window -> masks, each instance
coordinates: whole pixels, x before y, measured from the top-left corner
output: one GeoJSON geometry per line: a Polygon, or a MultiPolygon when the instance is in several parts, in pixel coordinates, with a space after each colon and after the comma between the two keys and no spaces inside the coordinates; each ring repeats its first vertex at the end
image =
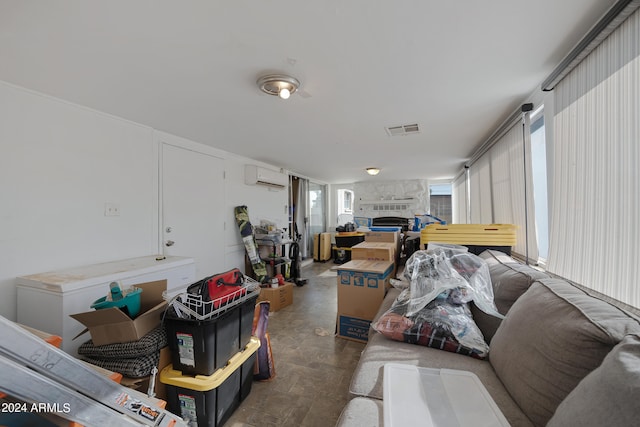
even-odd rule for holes
{"type": "Polygon", "coordinates": [[[546,264],[549,246],[547,194],[546,146],[545,143],[545,133],[544,116],[540,114],[532,117],[531,132],[531,156],[533,183],[533,194],[535,209],[536,235],[538,246],[538,253],[539,261],[546,264]]]}
{"type": "Polygon", "coordinates": [[[354,195],[353,191],[345,189],[338,189],[338,215],[345,214],[353,214],[354,200],[354,195]]]}
{"type": "Polygon", "coordinates": [[[448,223],[446,224],[451,224],[453,219],[452,210],[452,184],[429,184],[430,198],[429,202],[430,214],[448,223]]]}
{"type": "Polygon", "coordinates": [[[354,191],[347,189],[338,189],[337,194],[337,221],[338,225],[344,225],[347,223],[354,222],[353,210],[354,208],[354,191]]]}

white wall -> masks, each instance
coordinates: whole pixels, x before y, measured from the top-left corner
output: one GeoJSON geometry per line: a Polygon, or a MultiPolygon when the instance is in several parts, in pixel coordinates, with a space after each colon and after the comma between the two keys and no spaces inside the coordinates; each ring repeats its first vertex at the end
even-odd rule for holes
{"type": "MultiPolygon", "coordinates": [[[[158,143],[151,128],[8,84],[0,81],[0,293],[0,315],[12,320],[16,318],[16,300],[15,277],[76,266],[159,253],[158,170],[158,143]],[[104,215],[105,203],[118,203],[121,216],[109,217],[104,215]]],[[[228,212],[225,236],[221,236],[220,244],[225,246],[225,266],[244,267],[243,249],[233,218],[233,207],[240,204],[248,204],[252,221],[257,223],[262,217],[286,225],[287,190],[275,192],[262,187],[244,185],[244,164],[258,162],[220,152],[228,174],[225,183],[227,197],[219,205],[228,212]]]]}
{"type": "Polygon", "coordinates": [[[244,185],[244,165],[248,163],[268,167],[268,165],[241,157],[228,154],[225,159],[226,181],[226,195],[227,217],[225,222],[226,234],[225,238],[226,244],[226,256],[225,261],[228,268],[238,267],[244,270],[245,249],[235,222],[234,207],[242,205],[247,205],[251,222],[255,226],[259,225],[261,220],[267,220],[276,223],[279,228],[288,227],[288,189],[276,190],[268,187],[244,185]]]}

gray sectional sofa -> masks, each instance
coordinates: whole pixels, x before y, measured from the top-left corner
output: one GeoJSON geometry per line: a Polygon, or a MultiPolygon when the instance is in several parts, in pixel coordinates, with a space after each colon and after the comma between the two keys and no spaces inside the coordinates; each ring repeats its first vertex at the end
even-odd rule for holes
{"type": "MultiPolygon", "coordinates": [[[[341,414],[336,426],[383,426],[383,369],[386,362],[401,363],[430,368],[443,368],[470,371],[476,374],[508,421],[513,426],[624,426],[640,424],[640,319],[638,313],[623,309],[563,280],[556,278],[520,263],[501,252],[485,251],[480,256],[488,263],[497,309],[506,316],[503,321],[472,308],[474,319],[490,346],[489,357],[483,360],[437,349],[391,340],[373,330],[351,380],[350,391],[352,398],[341,414]]],[[[387,311],[400,291],[391,288],[385,298],[376,319],[387,311]]]]}

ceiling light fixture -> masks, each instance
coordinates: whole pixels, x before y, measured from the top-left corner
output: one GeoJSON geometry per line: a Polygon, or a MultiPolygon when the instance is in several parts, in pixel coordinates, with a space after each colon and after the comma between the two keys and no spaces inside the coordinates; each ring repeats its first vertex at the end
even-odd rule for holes
{"type": "Polygon", "coordinates": [[[368,174],[373,176],[377,175],[380,171],[380,169],[379,168],[371,167],[367,167],[366,170],[368,174]]]}
{"type": "Polygon", "coordinates": [[[271,74],[260,77],[256,82],[260,90],[270,95],[278,96],[282,99],[287,99],[300,87],[300,82],[296,79],[290,76],[279,74],[271,74]]]}

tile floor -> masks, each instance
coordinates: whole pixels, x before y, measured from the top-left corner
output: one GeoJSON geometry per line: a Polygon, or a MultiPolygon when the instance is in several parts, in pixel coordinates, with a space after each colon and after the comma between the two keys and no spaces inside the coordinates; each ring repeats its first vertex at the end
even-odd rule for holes
{"type": "Polygon", "coordinates": [[[352,373],[365,345],[334,336],[337,307],[336,276],[325,273],[335,265],[331,260],[324,263],[315,262],[302,267],[301,276],[308,279],[308,284],[294,288],[294,304],[270,314],[268,325],[277,377],[267,382],[253,382],[250,394],[226,423],[224,427],[261,427],[284,426],[307,427],[327,427],[334,426],[343,408],[348,401],[348,389],[352,373]]]}

